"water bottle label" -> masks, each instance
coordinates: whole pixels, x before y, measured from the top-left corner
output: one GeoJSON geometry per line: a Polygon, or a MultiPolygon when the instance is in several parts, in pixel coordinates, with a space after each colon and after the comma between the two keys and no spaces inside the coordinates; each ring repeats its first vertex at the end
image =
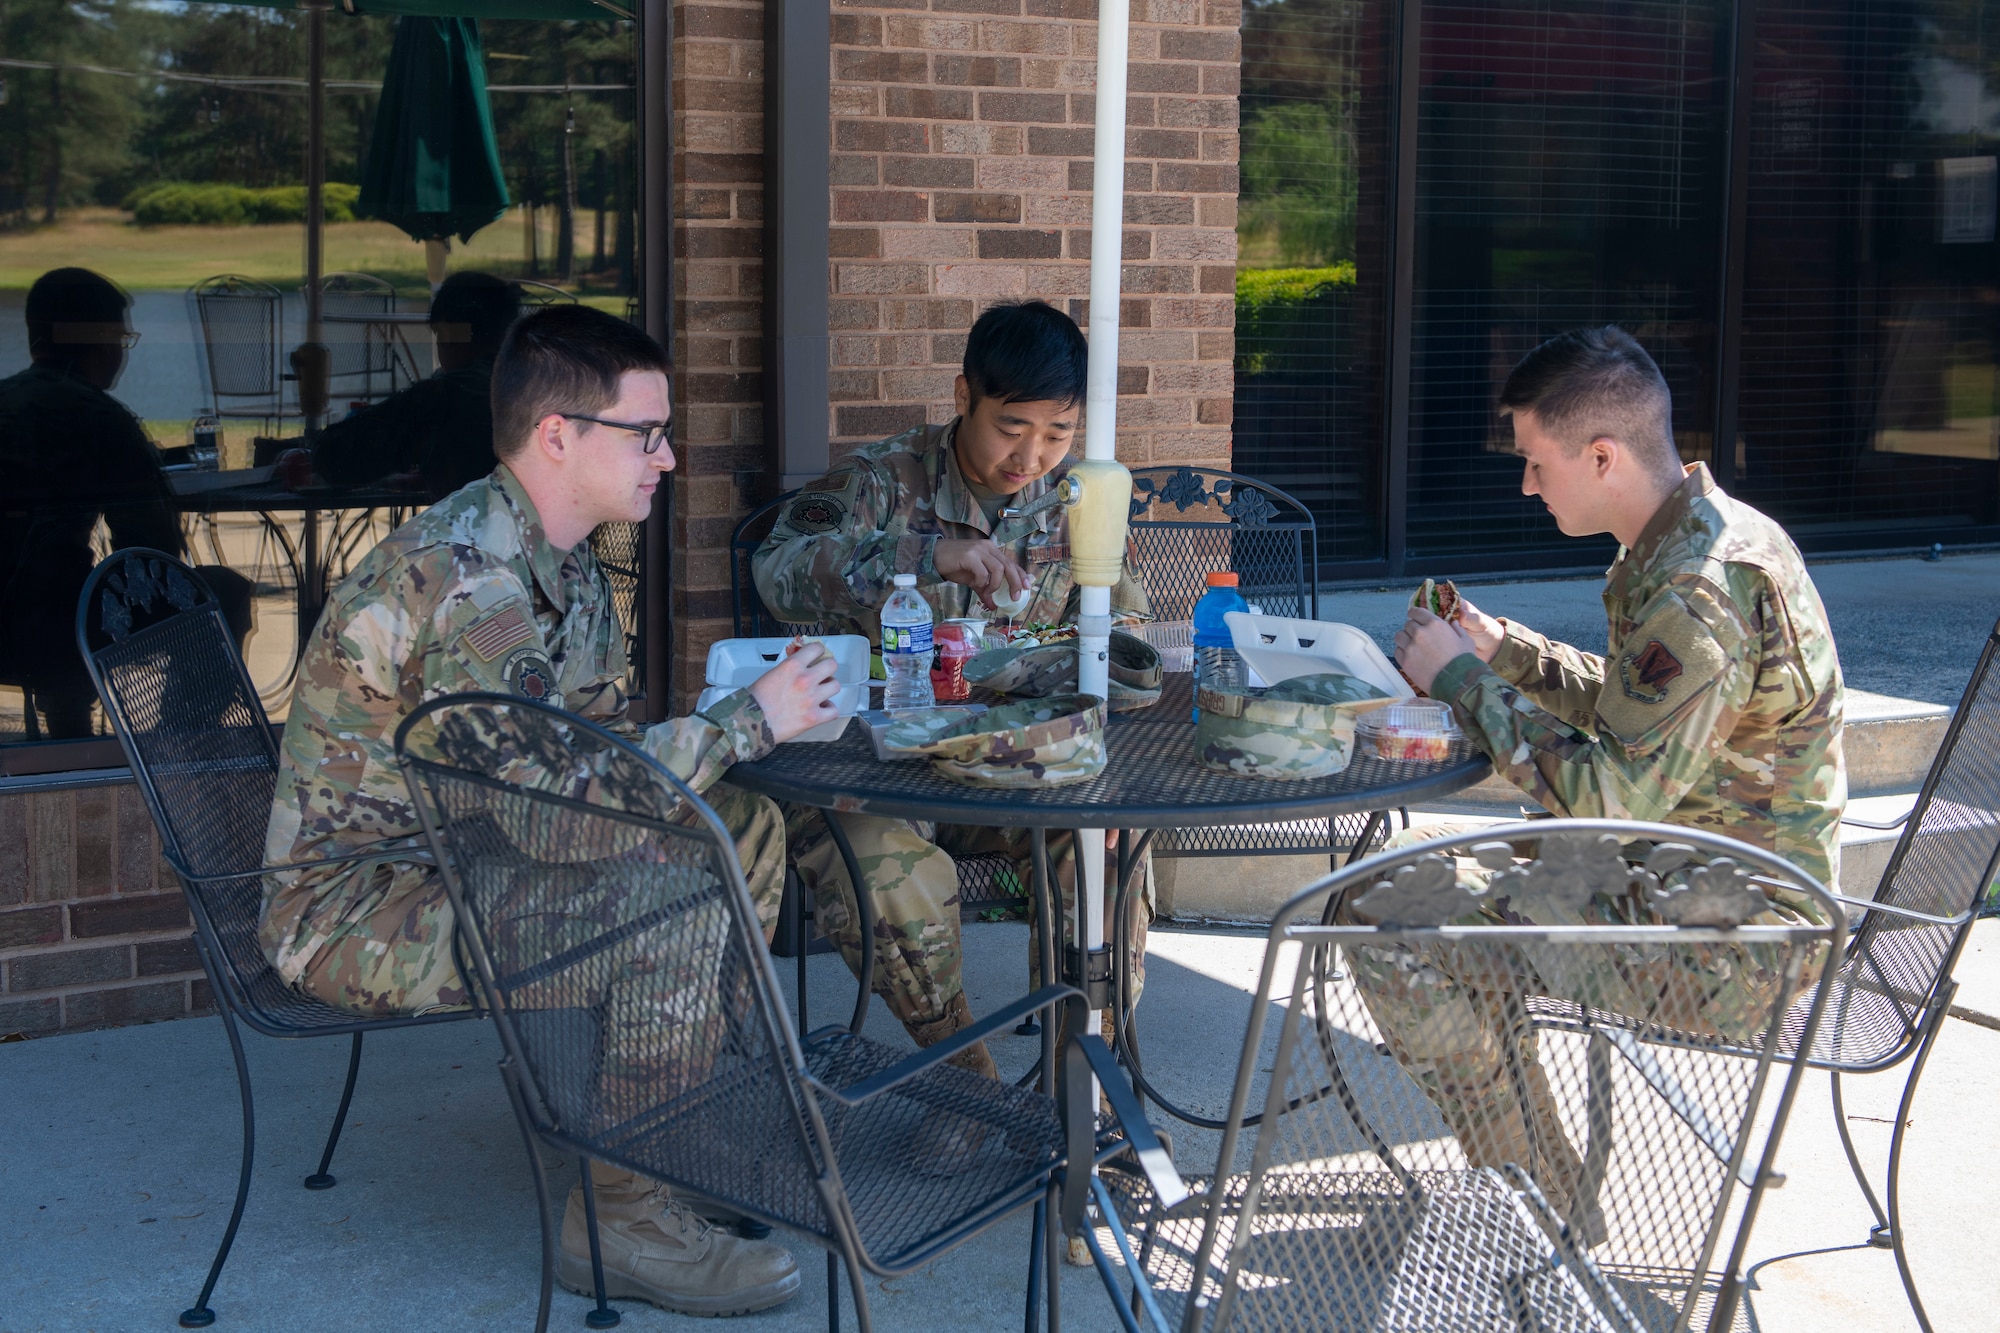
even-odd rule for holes
{"type": "Polygon", "coordinates": [[[883,650],[885,654],[930,654],[933,650],[933,627],[931,622],[913,625],[894,626],[884,625],[883,630],[883,650]]]}

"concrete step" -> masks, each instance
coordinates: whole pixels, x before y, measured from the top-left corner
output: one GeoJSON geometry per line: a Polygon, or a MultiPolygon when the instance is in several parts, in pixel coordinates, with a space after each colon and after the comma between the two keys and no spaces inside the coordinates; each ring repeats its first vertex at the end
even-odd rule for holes
{"type": "MultiPolygon", "coordinates": [[[[1160,914],[1188,922],[1267,922],[1278,907],[1305,886],[1329,871],[1327,857],[1316,855],[1155,859],[1160,914]]],[[[1901,830],[1874,830],[1843,823],[1841,836],[1842,862],[1838,891],[1852,897],[1873,897],[1901,830]]],[[[1412,828],[1497,825],[1519,818],[1517,811],[1418,810],[1411,813],[1412,828]]],[[[1914,802],[1914,793],[1903,793],[1851,799],[1847,812],[1854,818],[1884,823],[1905,814],[1914,802]]]]}
{"type": "MultiPolygon", "coordinates": [[[[1848,692],[1843,741],[1851,796],[1871,796],[1913,791],[1920,787],[1948,727],[1953,710],[1948,707],[1854,690],[1848,692]]],[[[1441,810],[1479,814],[1512,812],[1529,805],[1518,789],[1501,778],[1491,777],[1439,804],[1441,810]]]]}

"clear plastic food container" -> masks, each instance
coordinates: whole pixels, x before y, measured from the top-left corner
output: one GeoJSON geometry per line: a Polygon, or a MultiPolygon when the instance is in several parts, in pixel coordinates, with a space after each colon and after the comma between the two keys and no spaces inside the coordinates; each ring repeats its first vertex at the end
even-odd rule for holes
{"type": "Polygon", "coordinates": [[[1139,625],[1134,632],[1160,654],[1163,671],[1169,673],[1193,671],[1192,621],[1158,621],[1139,625]]]}
{"type": "Polygon", "coordinates": [[[1454,721],[1449,706],[1436,701],[1424,700],[1391,704],[1363,713],[1356,729],[1366,750],[1387,761],[1438,762],[1449,759],[1453,745],[1463,739],[1463,734],[1454,721]]]}

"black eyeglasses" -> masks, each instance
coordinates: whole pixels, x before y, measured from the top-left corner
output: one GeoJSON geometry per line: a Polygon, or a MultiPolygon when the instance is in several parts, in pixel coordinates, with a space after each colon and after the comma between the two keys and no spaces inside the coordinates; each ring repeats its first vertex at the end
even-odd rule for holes
{"type": "Polygon", "coordinates": [[[568,412],[558,412],[554,414],[570,420],[590,422],[623,430],[642,437],[642,451],[649,455],[656,453],[670,434],[672,424],[639,424],[623,422],[568,412]]]}

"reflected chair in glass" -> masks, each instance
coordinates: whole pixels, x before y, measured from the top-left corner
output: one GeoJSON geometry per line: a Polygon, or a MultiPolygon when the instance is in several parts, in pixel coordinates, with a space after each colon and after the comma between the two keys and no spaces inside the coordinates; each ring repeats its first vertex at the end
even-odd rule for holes
{"type": "Polygon", "coordinates": [[[577,303],[578,299],[574,293],[554,285],[530,279],[514,279],[513,284],[518,289],[522,306],[524,310],[556,305],[577,303]]]}
{"type": "Polygon", "coordinates": [[[187,292],[189,311],[203,354],[200,363],[217,416],[258,420],[269,433],[287,414],[283,391],[288,376],[279,368],[283,328],[283,298],[277,287],[241,275],[222,275],[199,282],[187,292]]]}
{"type": "Polygon", "coordinates": [[[329,1171],[354,1090],[366,1032],[464,1019],[470,1010],[375,1019],[342,1012],[291,987],[272,968],[257,937],[266,879],[265,839],[277,781],[277,742],[213,595],[185,564],[156,551],[133,547],[116,553],[95,567],[81,595],[77,619],[78,645],[158,833],[162,857],[180,882],[194,922],[194,939],[235,1063],[243,1123],[243,1147],[233,1208],[199,1298],[179,1319],[183,1327],[206,1327],[216,1318],[208,1303],[230,1252],[247,1202],[255,1156],[254,1097],[240,1027],[281,1038],[350,1036],[349,1060],[341,1097],[317,1170],[305,1178],[305,1188],[321,1191],[337,1183],[329,1171]]]}
{"type": "Polygon", "coordinates": [[[2000,877],[2000,680],[1992,673],[2000,647],[2000,623],[1987,639],[1912,810],[1901,822],[1903,831],[1871,900],[1835,895],[1858,921],[1838,968],[1828,982],[1827,1018],[1810,1037],[1802,1024],[1787,1023],[1787,1048],[1807,1050],[1812,1065],[1831,1071],[1833,1118],[1850,1167],[1875,1219],[1868,1243],[1892,1250],[1914,1315],[1925,1333],[1932,1329],[1911,1270],[1900,1214],[1901,1163],[1919,1082],[1959,987],[1952,975],[1979,910],[2000,877]],[[1890,1140],[1884,1194],[1878,1198],[1853,1142],[1842,1098],[1842,1075],[1888,1072],[1909,1062],[1890,1140]]]}
{"type": "Polygon", "coordinates": [[[1131,1176],[1107,1176],[1124,1228],[1140,1237],[1136,1259],[1165,1317],[1153,1329],[1396,1329],[1419,1333],[1730,1330],[1737,1315],[1750,1234],[1806,1064],[1791,1053],[1789,1034],[1809,1035],[1828,1004],[1820,982],[1840,953],[1843,919],[1825,888],[1781,859],[1730,839],[1677,827],[1595,819],[1501,825],[1388,852],[1322,878],[1285,905],[1273,921],[1214,1168],[1180,1207],[1163,1207],[1131,1176]],[[1495,899],[1519,917],[1571,925],[1496,924],[1495,899]],[[1804,910],[1774,914],[1774,899],[1804,910]]]}
{"type": "Polygon", "coordinates": [[[606,577],[618,621],[624,636],[628,662],[627,694],[635,696],[642,692],[645,679],[645,643],[642,625],[641,570],[643,563],[644,524],[629,522],[610,522],[599,525],[590,536],[591,549],[606,577]]]}
{"type": "MultiPolygon", "coordinates": [[[[729,831],[703,801],[651,757],[589,722],[515,696],[470,693],[427,702],[397,729],[397,751],[503,1048],[501,1071],[534,1165],[544,1237],[539,1329],[547,1326],[555,1246],[539,1143],[639,1173],[826,1248],[830,1323],[838,1327],[838,1260],[844,1261],[860,1327],[871,1327],[865,1273],[887,1278],[913,1271],[1008,1216],[1033,1207],[1037,1221],[1028,1272],[1030,1324],[1041,1287],[1056,1328],[1054,1213],[1077,1234],[1094,1159],[1120,1151],[1122,1141],[1097,1137],[1090,1074],[1104,1079],[1150,1185],[1176,1197],[1182,1187],[1100,1039],[1084,1035],[1064,1050],[1057,1096],[1009,1086],[944,1062],[1040,1005],[1084,1003],[1074,988],[1046,987],[930,1049],[909,1054],[833,1026],[800,1037],[791,1024],[729,831]],[[947,1171],[913,1151],[923,1126],[943,1116],[962,1124],[965,1152],[947,1171]]],[[[585,1170],[584,1195],[596,1269],[595,1214],[585,1170]]]]}
{"type": "Polygon", "coordinates": [[[345,414],[345,402],[355,399],[370,401],[395,392],[400,383],[416,380],[414,361],[398,354],[407,350],[394,326],[385,320],[369,320],[373,316],[385,316],[395,311],[396,293],[392,284],[371,274],[338,271],[324,276],[321,286],[323,314],[327,320],[324,338],[330,353],[329,383],[336,416],[345,414]]]}

